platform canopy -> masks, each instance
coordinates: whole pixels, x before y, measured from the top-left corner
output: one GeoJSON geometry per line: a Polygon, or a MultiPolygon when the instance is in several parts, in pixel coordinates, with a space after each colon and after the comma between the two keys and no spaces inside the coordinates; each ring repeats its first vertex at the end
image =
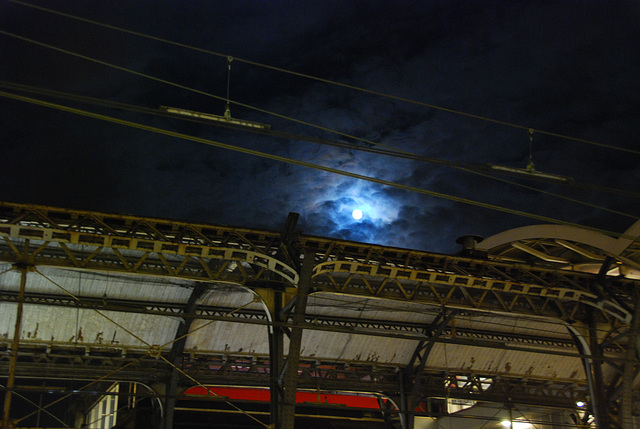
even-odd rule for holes
{"type": "MultiPolygon", "coordinates": [[[[416,421],[456,421],[456,427],[498,427],[505,416],[542,427],[553,422],[571,426],[621,427],[637,419],[640,389],[638,373],[638,290],[640,283],[639,223],[618,238],[557,226],[537,226],[508,231],[486,239],[463,237],[459,254],[449,255],[308,236],[295,231],[295,214],[290,215],[282,232],[200,224],[36,206],[1,203],[0,208],[0,362],[5,403],[3,423],[21,427],[35,426],[35,418],[62,427],[73,427],[88,416],[93,406],[116,383],[128,386],[126,411],[134,412],[137,404],[147,403],[163,428],[177,411],[188,414],[180,396],[193,386],[236,386],[270,390],[271,405],[267,414],[254,413],[253,424],[267,426],[280,419],[287,420],[287,392],[343,393],[378,398],[380,419],[388,427],[418,427],[416,421]]],[[[240,401],[235,412],[251,414],[253,407],[240,401]]],[[[186,419],[197,420],[200,410],[186,419]]]]}

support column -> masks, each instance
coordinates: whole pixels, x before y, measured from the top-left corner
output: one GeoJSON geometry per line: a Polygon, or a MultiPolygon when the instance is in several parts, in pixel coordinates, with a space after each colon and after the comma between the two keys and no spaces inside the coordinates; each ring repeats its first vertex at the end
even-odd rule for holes
{"type": "Polygon", "coordinates": [[[399,406],[400,404],[400,409],[401,429],[413,429],[414,423],[414,415],[411,411],[410,406],[410,398],[411,392],[410,384],[411,379],[407,376],[407,371],[402,371],[399,375],[399,381],[400,399],[399,406]]]}
{"type": "Polygon", "coordinates": [[[284,354],[284,332],[281,319],[282,301],[283,297],[281,291],[275,291],[271,290],[269,295],[271,295],[272,299],[268,306],[275,324],[269,327],[269,348],[270,370],[270,399],[271,405],[270,409],[271,417],[271,428],[280,428],[282,423],[282,416],[281,407],[284,402],[284,393],[280,385],[279,376],[283,368],[284,354]]]}
{"type": "MultiPolygon", "coordinates": [[[[302,317],[299,323],[304,322],[304,308],[306,304],[306,295],[309,287],[313,265],[313,255],[309,256],[309,262],[305,256],[303,263],[311,264],[308,275],[302,272],[297,289],[288,289],[280,282],[266,283],[253,290],[262,300],[267,309],[272,323],[269,327],[270,383],[270,407],[271,423],[268,427],[280,429],[287,427],[293,428],[293,419],[295,415],[295,395],[301,336],[301,330],[295,327],[291,330],[286,327],[286,323],[291,310],[295,306],[295,314],[302,310],[302,317]],[[284,356],[284,334],[289,336],[290,341],[288,358],[286,362],[284,356]],[[292,385],[294,393],[293,400],[290,399],[290,392],[292,385]],[[291,378],[291,371],[295,371],[293,382],[291,378]],[[304,293],[300,295],[302,286],[304,293]],[[307,276],[309,281],[304,281],[307,276]]],[[[298,271],[303,271],[300,266],[299,253],[293,246],[296,235],[296,227],[299,216],[297,213],[289,213],[282,235],[277,257],[295,266],[298,271]]]]}
{"type": "MultiPolygon", "coordinates": [[[[173,429],[174,411],[178,393],[179,372],[175,367],[180,367],[188,333],[193,322],[193,317],[184,317],[184,323],[180,324],[176,332],[176,337],[178,340],[173,343],[169,356],[169,360],[174,366],[170,367],[168,379],[166,380],[164,400],[165,408],[164,418],[162,424],[163,429],[173,429]]],[[[193,315],[195,311],[197,300],[204,292],[204,288],[196,284],[183,311],[185,315],[193,315]]]]}
{"type": "Polygon", "coordinates": [[[606,399],[605,390],[601,369],[603,356],[597,335],[597,324],[594,316],[594,311],[590,310],[588,316],[588,323],[586,327],[588,334],[589,342],[574,326],[568,326],[568,329],[582,357],[582,361],[589,389],[589,393],[591,398],[590,411],[594,418],[598,429],[610,429],[611,425],[606,399]]]}
{"type": "Polygon", "coordinates": [[[24,302],[24,298],[26,286],[27,271],[29,270],[29,266],[25,264],[16,264],[15,268],[20,271],[21,275],[20,287],[17,306],[15,326],[11,349],[12,350],[10,362],[8,379],[4,401],[4,409],[2,427],[6,429],[11,428],[10,414],[12,394],[15,383],[15,375],[17,363],[18,350],[21,334],[24,302]]]}
{"type": "Polygon", "coordinates": [[[593,395],[592,399],[593,403],[594,415],[598,429],[610,429],[610,421],[605,392],[605,387],[603,379],[602,366],[603,353],[599,343],[597,324],[594,315],[594,310],[589,310],[589,345],[592,358],[591,365],[593,380],[593,395]]]}
{"type": "Polygon", "coordinates": [[[623,369],[621,409],[621,423],[622,429],[634,429],[634,421],[632,413],[633,409],[633,384],[637,374],[636,367],[640,362],[640,346],[639,342],[640,330],[640,292],[636,289],[633,294],[634,300],[634,309],[627,344],[623,369]]]}
{"type": "Polygon", "coordinates": [[[283,368],[284,356],[284,329],[282,319],[282,306],[284,292],[280,284],[270,284],[265,282],[262,285],[253,287],[253,291],[260,299],[264,305],[270,321],[268,328],[269,358],[269,374],[270,380],[269,384],[270,394],[270,428],[280,428],[281,424],[281,405],[284,401],[284,394],[279,382],[279,376],[283,368]]]}
{"type": "Polygon", "coordinates": [[[416,405],[421,386],[421,380],[420,376],[422,373],[429,355],[435,344],[434,340],[442,334],[456,313],[453,309],[447,316],[444,309],[424,331],[428,338],[420,341],[413,354],[407,366],[400,375],[400,379],[402,426],[403,429],[412,429],[414,426],[416,405]]]}
{"type": "Polygon", "coordinates": [[[284,401],[282,405],[282,424],[281,429],[294,429],[295,410],[296,402],[297,384],[300,353],[303,330],[302,325],[304,321],[308,296],[311,284],[312,273],[315,262],[313,253],[305,250],[296,297],[295,307],[292,316],[292,321],[293,325],[290,330],[290,336],[289,349],[281,380],[281,385],[284,392],[284,401]]]}

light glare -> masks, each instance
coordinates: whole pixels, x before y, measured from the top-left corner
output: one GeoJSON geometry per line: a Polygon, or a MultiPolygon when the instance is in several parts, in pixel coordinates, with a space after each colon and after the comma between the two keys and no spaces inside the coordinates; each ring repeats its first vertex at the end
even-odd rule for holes
{"type": "Polygon", "coordinates": [[[501,423],[502,426],[506,428],[517,429],[526,429],[531,428],[532,425],[530,423],[522,421],[514,421],[512,422],[508,420],[503,420],[501,423]]]}

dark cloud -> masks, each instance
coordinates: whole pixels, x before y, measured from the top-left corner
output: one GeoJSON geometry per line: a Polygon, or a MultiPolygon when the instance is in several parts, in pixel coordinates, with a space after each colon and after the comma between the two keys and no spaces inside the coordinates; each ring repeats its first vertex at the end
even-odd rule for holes
{"type": "MultiPolygon", "coordinates": [[[[553,192],[638,216],[638,198],[533,182],[525,183],[547,193],[517,187],[445,166],[363,153],[355,149],[372,145],[350,137],[331,134],[327,128],[394,149],[466,164],[497,164],[524,168],[529,160],[529,136],[526,129],[514,128],[445,110],[453,110],[635,150],[640,113],[639,52],[635,47],[640,36],[640,11],[635,2],[559,1],[458,1],[296,2],[292,1],[166,2],[137,1],[115,6],[79,1],[37,2],[43,6],[235,57],[230,80],[231,99],[261,110],[232,105],[233,116],[271,124],[273,129],[348,142],[355,146],[350,150],[196,124],[76,104],[81,107],[191,135],[431,191],[563,220],[622,231],[634,220],[551,196],[553,192]],[[410,104],[247,64],[237,59],[247,59],[446,108],[438,109],[410,104]],[[272,112],[326,128],[318,129],[265,113],[272,112]]],[[[307,233],[396,246],[448,252],[456,251],[455,237],[466,234],[488,235],[538,221],[485,208],[119,126],[5,99],[0,104],[4,158],[1,162],[0,199],[224,224],[280,229],[289,211],[301,213],[300,227],[307,233]],[[356,221],[350,214],[358,207],[364,217],[356,221]]],[[[0,8],[0,29],[224,98],[227,85],[227,59],[116,32],[5,1],[0,8]]],[[[220,114],[224,113],[224,101],[144,78],[0,34],[0,79],[148,107],[167,105],[220,114]]],[[[576,181],[636,191],[640,172],[637,155],[572,141],[537,132],[532,136],[535,169],[574,177],[576,181]]]]}

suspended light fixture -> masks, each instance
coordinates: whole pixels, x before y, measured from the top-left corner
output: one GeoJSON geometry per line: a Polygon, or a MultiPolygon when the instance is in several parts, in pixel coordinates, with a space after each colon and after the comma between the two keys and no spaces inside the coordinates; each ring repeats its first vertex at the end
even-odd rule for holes
{"type": "Polygon", "coordinates": [[[206,113],[198,112],[180,108],[160,106],[160,110],[173,114],[192,118],[206,120],[214,122],[261,130],[270,130],[270,125],[260,123],[251,121],[232,118],[230,106],[230,87],[231,65],[234,57],[228,56],[227,59],[227,77],[226,102],[224,116],[222,116],[206,113]]]}
{"type": "Polygon", "coordinates": [[[197,119],[206,120],[219,123],[228,124],[249,128],[263,130],[269,130],[271,125],[251,121],[232,118],[226,115],[222,116],[206,113],[193,111],[185,109],[165,106],[160,106],[161,110],[171,114],[197,119]]]}
{"type": "Polygon", "coordinates": [[[486,164],[485,167],[490,170],[500,173],[515,175],[522,177],[552,181],[565,183],[569,183],[573,182],[573,178],[571,177],[541,172],[536,170],[533,161],[533,153],[532,149],[533,145],[533,136],[534,130],[529,128],[529,161],[525,169],[491,164],[486,164]]]}

